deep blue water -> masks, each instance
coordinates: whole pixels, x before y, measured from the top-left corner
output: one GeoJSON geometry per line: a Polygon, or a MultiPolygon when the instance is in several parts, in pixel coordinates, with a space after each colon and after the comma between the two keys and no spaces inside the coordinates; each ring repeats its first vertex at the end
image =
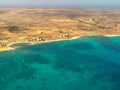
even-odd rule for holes
{"type": "Polygon", "coordinates": [[[83,38],[79,40],[75,40],[58,42],[43,44],[30,46],[25,45],[21,45],[24,47],[14,50],[15,51],[1,52],[0,55],[0,90],[120,90],[120,37],[110,37],[112,38],[97,36],[93,36],[91,37],[83,37],[83,38]]]}

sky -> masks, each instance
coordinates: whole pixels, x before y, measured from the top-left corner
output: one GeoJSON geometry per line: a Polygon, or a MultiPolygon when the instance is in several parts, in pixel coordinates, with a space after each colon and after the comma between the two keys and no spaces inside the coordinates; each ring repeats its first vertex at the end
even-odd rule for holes
{"type": "Polygon", "coordinates": [[[112,7],[110,8],[115,7],[120,7],[120,0],[1,0],[0,3],[0,7],[72,7],[70,8],[74,7],[81,8],[81,7],[86,8],[88,7],[93,8],[97,8],[108,7],[112,7]]]}

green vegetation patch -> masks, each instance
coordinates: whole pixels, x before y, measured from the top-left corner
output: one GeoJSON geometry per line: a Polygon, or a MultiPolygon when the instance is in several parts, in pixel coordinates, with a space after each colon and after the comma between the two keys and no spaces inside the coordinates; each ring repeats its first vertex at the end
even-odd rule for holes
{"type": "Polygon", "coordinates": [[[21,32],[22,28],[19,26],[8,26],[8,31],[13,33],[17,33],[21,32]]]}

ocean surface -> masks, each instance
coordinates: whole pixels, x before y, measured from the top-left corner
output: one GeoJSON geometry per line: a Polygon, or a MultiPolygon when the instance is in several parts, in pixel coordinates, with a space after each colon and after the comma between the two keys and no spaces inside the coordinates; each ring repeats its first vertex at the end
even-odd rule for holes
{"type": "Polygon", "coordinates": [[[22,45],[22,47],[18,49],[0,53],[0,90],[120,90],[120,37],[108,37],[96,36],[93,36],[89,37],[83,37],[82,39],[67,41],[57,42],[42,44],[35,45],[31,46],[27,45],[22,45]]]}

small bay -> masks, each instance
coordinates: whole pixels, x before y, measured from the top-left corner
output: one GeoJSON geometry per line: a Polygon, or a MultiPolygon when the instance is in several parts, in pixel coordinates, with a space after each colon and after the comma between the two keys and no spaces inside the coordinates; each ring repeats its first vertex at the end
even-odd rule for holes
{"type": "Polygon", "coordinates": [[[21,47],[14,50],[9,51],[0,53],[0,90],[120,90],[120,37],[110,37],[96,36],[92,36],[90,37],[83,37],[82,39],[65,41],[55,42],[42,44],[30,45],[22,44],[21,47]]]}

